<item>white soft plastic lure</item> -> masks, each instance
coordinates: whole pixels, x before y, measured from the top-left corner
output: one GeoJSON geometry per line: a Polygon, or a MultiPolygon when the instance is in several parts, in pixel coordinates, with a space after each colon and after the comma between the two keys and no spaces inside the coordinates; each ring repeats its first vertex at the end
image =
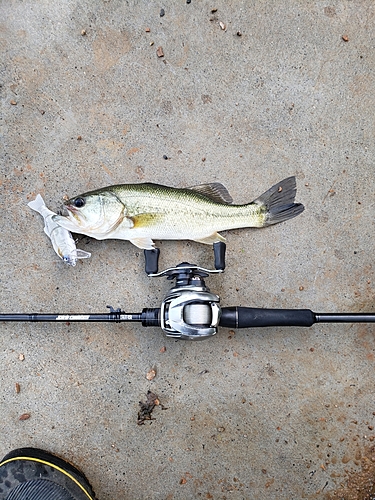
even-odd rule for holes
{"type": "Polygon", "coordinates": [[[78,258],[89,258],[92,253],[77,249],[75,242],[69,230],[63,228],[51,219],[56,214],[47,208],[41,195],[39,193],[35,200],[28,203],[29,207],[41,214],[44,219],[44,231],[51,241],[56,254],[68,265],[75,266],[78,258]]]}

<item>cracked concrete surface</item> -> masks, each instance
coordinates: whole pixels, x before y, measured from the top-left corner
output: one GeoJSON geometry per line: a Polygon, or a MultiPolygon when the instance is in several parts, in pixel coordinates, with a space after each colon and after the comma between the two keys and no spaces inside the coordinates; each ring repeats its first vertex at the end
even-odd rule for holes
{"type": "MultiPolygon", "coordinates": [[[[261,230],[238,230],[227,232],[227,268],[225,274],[208,278],[207,285],[221,296],[221,305],[309,308],[317,312],[374,312],[374,206],[375,4],[371,1],[226,1],[138,1],[71,0],[31,2],[15,0],[1,3],[3,147],[0,178],[1,232],[0,286],[1,312],[104,312],[107,304],[132,312],[159,305],[170,285],[164,278],[152,279],[145,276],[143,253],[126,241],[97,241],[79,236],[79,247],[92,252],[92,258],[69,269],[57,258],[42,230],[41,217],[26,206],[40,192],[50,208],[57,211],[65,194],[72,195],[110,184],[148,181],[180,187],[215,181],[223,182],[237,203],[250,201],[284,177],[297,175],[297,201],[305,204],[305,213],[286,223],[261,230]],[[165,56],[157,57],[158,46],[165,56]]],[[[0,323],[0,449],[3,455],[15,447],[36,445],[71,461],[85,472],[100,499],[298,499],[370,499],[375,469],[374,326],[318,324],[310,329],[280,328],[229,331],[223,327],[215,338],[197,344],[167,339],[159,329],[132,324],[34,324],[0,323]],[[139,405],[150,389],[167,409],[155,408],[152,421],[137,425],[139,405]],[[145,375],[154,367],[157,376],[150,382],[145,375]],[[18,420],[26,412],[31,418],[18,420]]],[[[209,247],[190,242],[157,242],[161,250],[160,270],[186,260],[210,268],[214,260],[209,247]]]]}

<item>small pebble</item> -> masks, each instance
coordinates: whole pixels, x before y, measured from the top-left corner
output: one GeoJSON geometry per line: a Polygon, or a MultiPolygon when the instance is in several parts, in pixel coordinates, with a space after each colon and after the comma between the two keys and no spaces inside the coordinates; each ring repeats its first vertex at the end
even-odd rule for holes
{"type": "Polygon", "coordinates": [[[301,285],[299,288],[300,291],[303,291],[304,289],[303,285],[302,287],[301,285]]]}
{"type": "Polygon", "coordinates": [[[343,41],[348,42],[349,41],[349,37],[347,35],[343,35],[342,38],[343,41]]]}
{"type": "Polygon", "coordinates": [[[20,385],[17,381],[15,384],[15,390],[17,394],[20,393],[20,385]]]}
{"type": "Polygon", "coordinates": [[[26,420],[30,418],[30,414],[29,413],[26,413],[22,414],[19,418],[19,420],[26,420]]]}
{"type": "Polygon", "coordinates": [[[86,30],[83,29],[81,32],[81,35],[84,36],[87,34],[86,30]]]}
{"type": "Polygon", "coordinates": [[[163,17],[165,14],[165,10],[162,8],[160,11],[160,17],[163,17]]]}
{"type": "Polygon", "coordinates": [[[147,380],[151,381],[152,380],[154,379],[156,375],[156,371],[153,369],[149,371],[146,375],[147,380]]]}
{"type": "Polygon", "coordinates": [[[11,100],[10,103],[12,105],[17,105],[17,102],[15,100],[11,100]]]}
{"type": "Polygon", "coordinates": [[[219,23],[219,24],[222,30],[226,30],[226,25],[222,22],[219,23]]]}
{"type": "Polygon", "coordinates": [[[20,361],[24,361],[25,357],[24,354],[20,353],[18,358],[19,358],[20,361]]]}
{"type": "Polygon", "coordinates": [[[237,31],[237,36],[241,37],[242,36],[242,32],[241,31],[237,31]]]}
{"type": "Polygon", "coordinates": [[[191,3],[191,0],[186,0],[186,3],[189,4],[191,3]]]}
{"type": "Polygon", "coordinates": [[[163,155],[163,159],[168,160],[168,156],[167,155],[163,155]]]}
{"type": "Polygon", "coordinates": [[[163,49],[160,45],[157,49],[157,55],[160,59],[160,57],[164,57],[164,54],[163,49]]]}
{"type": "Polygon", "coordinates": [[[146,32],[150,32],[151,31],[149,27],[148,26],[145,30],[146,32]]]}
{"type": "Polygon", "coordinates": [[[82,140],[82,136],[79,135],[77,138],[78,141],[81,141],[82,140]]]}

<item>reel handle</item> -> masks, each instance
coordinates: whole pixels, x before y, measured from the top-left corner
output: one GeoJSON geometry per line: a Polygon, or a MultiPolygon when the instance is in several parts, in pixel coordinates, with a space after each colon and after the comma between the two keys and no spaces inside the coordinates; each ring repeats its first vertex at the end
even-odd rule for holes
{"type": "MultiPolygon", "coordinates": [[[[150,250],[144,250],[145,264],[145,271],[148,276],[157,275],[158,273],[158,264],[160,253],[160,248],[155,248],[150,250]]],[[[225,262],[226,244],[223,242],[217,242],[213,244],[214,258],[214,262],[215,270],[223,272],[225,268],[225,262]]]]}

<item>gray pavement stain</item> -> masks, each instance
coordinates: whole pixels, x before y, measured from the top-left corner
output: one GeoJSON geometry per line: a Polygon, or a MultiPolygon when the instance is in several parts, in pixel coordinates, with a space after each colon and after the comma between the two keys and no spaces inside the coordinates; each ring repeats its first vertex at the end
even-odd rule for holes
{"type": "MultiPolygon", "coordinates": [[[[304,214],[286,223],[261,230],[227,231],[227,267],[224,275],[207,278],[207,284],[224,306],[299,307],[324,312],[374,312],[373,236],[374,232],[374,54],[373,31],[375,8],[372,1],[296,2],[198,1],[164,3],[107,1],[73,2],[3,2],[1,31],[3,59],[1,74],[3,145],[0,182],[1,230],[0,288],[1,312],[105,312],[107,303],[130,312],[158,306],[171,285],[164,278],[152,279],[145,276],[143,254],[126,241],[97,241],[78,235],[79,247],[92,253],[91,259],[68,269],[54,254],[39,217],[26,206],[39,192],[53,211],[59,210],[64,195],[73,195],[110,184],[149,181],[179,187],[222,181],[237,203],[247,202],[290,174],[297,177],[297,200],[306,206],[304,214]]],[[[159,329],[127,324],[0,324],[0,447],[4,454],[18,446],[37,446],[66,458],[84,471],[101,500],[215,498],[248,499],[279,498],[366,499],[374,495],[374,327],[370,325],[316,325],[310,329],[274,328],[234,331],[222,328],[216,337],[198,344],[168,340],[159,329]],[[139,404],[151,390],[169,411],[154,408],[153,419],[137,426],[139,404]],[[154,368],[157,374],[151,381],[145,376],[154,368]]],[[[212,268],[212,250],[196,242],[157,242],[161,251],[160,270],[187,261],[212,268]]]]}

